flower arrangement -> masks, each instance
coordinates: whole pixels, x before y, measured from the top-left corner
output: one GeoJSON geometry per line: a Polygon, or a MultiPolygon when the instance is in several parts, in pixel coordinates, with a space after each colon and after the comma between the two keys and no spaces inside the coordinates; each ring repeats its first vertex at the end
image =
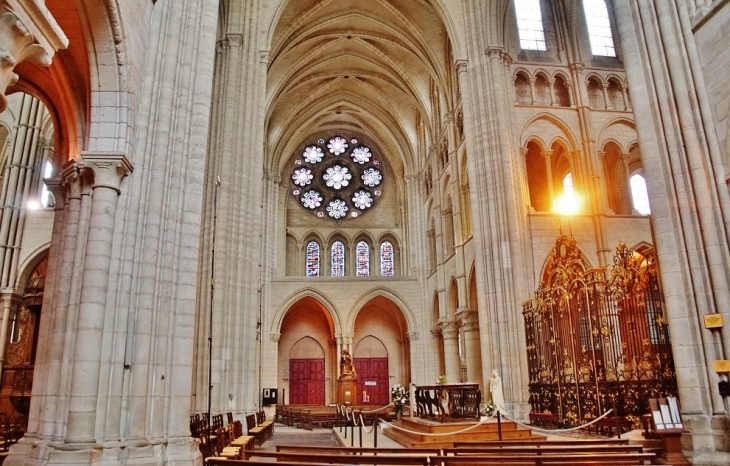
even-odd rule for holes
{"type": "Polygon", "coordinates": [[[448,382],[445,375],[439,375],[436,382],[437,385],[446,385],[448,382]]]}
{"type": "Polygon", "coordinates": [[[395,409],[396,415],[402,413],[404,406],[408,403],[410,394],[408,390],[400,384],[393,385],[391,392],[391,402],[395,409]]]}
{"type": "Polygon", "coordinates": [[[497,410],[497,406],[495,404],[492,400],[490,400],[483,403],[483,410],[486,416],[487,416],[491,417],[495,415],[497,410]]]}

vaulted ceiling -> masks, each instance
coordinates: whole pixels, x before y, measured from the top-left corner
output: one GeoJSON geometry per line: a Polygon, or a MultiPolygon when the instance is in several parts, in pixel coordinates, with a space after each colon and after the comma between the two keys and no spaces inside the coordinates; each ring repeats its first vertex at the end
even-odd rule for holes
{"type": "Polygon", "coordinates": [[[352,135],[369,140],[387,159],[392,170],[401,175],[421,169],[422,162],[415,157],[433,139],[434,96],[440,96],[442,109],[448,107],[451,66],[451,47],[443,21],[428,0],[292,0],[282,13],[274,31],[267,77],[267,146],[272,157],[272,168],[280,170],[298,147],[309,140],[330,135],[334,131],[349,131],[352,135]],[[419,141],[419,125],[423,125],[424,140],[419,141]]]}

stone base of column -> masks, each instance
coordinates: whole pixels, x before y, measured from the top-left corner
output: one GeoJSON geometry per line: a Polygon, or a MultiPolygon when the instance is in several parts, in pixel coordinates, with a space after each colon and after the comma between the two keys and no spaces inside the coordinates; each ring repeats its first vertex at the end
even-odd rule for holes
{"type": "Polygon", "coordinates": [[[104,445],[96,444],[77,444],[49,443],[25,437],[15,445],[11,446],[8,456],[4,462],[4,466],[45,466],[56,465],[73,466],[77,465],[118,466],[132,463],[136,466],[157,466],[161,465],[190,466],[203,466],[203,458],[199,450],[197,440],[189,437],[174,439],[152,443],[144,441],[114,442],[104,445]]]}
{"type": "Polygon", "coordinates": [[[710,417],[704,416],[683,415],[683,421],[686,431],[682,434],[681,441],[682,450],[694,466],[717,466],[730,464],[730,418],[726,415],[719,415],[710,417]]]}

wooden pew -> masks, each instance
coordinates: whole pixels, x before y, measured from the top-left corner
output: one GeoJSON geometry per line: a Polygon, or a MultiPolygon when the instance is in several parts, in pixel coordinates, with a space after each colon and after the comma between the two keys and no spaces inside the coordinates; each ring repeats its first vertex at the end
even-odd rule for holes
{"type": "Polygon", "coordinates": [[[276,445],[276,452],[322,453],[348,455],[377,454],[407,454],[430,455],[435,456],[441,454],[442,449],[438,448],[426,448],[408,449],[401,447],[381,447],[383,448],[367,447],[317,446],[302,445],[276,445]]]}
{"type": "Polygon", "coordinates": [[[513,452],[520,453],[534,453],[538,454],[547,453],[599,453],[603,454],[618,453],[643,453],[643,447],[640,445],[582,445],[578,444],[572,445],[529,445],[515,446],[503,445],[499,446],[444,448],[443,455],[471,455],[496,454],[513,452]]]}
{"type": "Polygon", "coordinates": [[[493,454],[442,456],[430,456],[431,465],[452,466],[467,466],[489,464],[528,464],[537,466],[550,465],[604,465],[608,466],[627,465],[643,465],[647,463],[656,464],[656,455],[652,453],[560,453],[534,453],[524,452],[520,453],[506,452],[500,452],[493,454]]]}
{"type": "Polygon", "coordinates": [[[620,439],[616,438],[587,439],[553,440],[542,439],[514,439],[483,441],[461,442],[454,442],[454,448],[465,447],[492,446],[500,446],[543,445],[595,445],[618,444],[629,445],[629,440],[625,438],[620,439]]]}
{"type": "Polygon", "coordinates": [[[405,454],[396,455],[390,454],[368,455],[345,455],[338,453],[330,453],[318,454],[310,452],[302,453],[270,452],[262,451],[243,451],[243,459],[247,460],[259,458],[268,459],[274,459],[277,463],[284,462],[290,462],[304,464],[315,463],[338,464],[351,464],[390,465],[429,466],[429,454],[419,454],[412,450],[410,454],[405,454]]]}

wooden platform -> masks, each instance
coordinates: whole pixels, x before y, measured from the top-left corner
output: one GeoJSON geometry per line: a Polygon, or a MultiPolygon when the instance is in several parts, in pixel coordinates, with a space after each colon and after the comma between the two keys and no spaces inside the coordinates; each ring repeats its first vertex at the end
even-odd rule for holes
{"type": "MultiPolygon", "coordinates": [[[[491,441],[499,440],[497,420],[492,420],[466,432],[450,435],[433,436],[428,434],[441,434],[461,431],[475,424],[475,420],[452,421],[443,423],[427,419],[412,417],[404,417],[392,424],[419,434],[414,434],[394,428],[388,428],[383,430],[384,435],[407,448],[452,448],[454,442],[468,442],[491,441]]],[[[501,421],[502,440],[527,439],[543,440],[547,437],[532,434],[532,430],[517,426],[514,422],[501,421]]]]}

